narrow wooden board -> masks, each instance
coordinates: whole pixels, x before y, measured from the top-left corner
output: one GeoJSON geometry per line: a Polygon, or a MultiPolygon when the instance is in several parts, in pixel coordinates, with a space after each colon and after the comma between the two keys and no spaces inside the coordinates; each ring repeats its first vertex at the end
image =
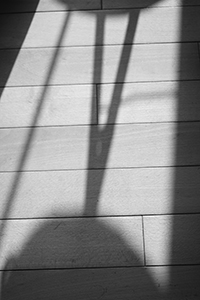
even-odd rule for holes
{"type": "Polygon", "coordinates": [[[198,0],[160,0],[162,1],[154,0],[142,0],[144,1],[138,0],[133,0],[135,1],[129,0],[103,0],[103,8],[111,9],[118,8],[143,8],[152,7],[173,6],[199,6],[200,4],[198,0]]]}
{"type": "Polygon", "coordinates": [[[198,299],[200,295],[199,281],[200,273],[200,269],[198,265],[195,267],[171,267],[169,272],[169,267],[139,268],[92,269],[82,270],[52,270],[45,271],[41,270],[33,271],[9,271],[1,272],[0,275],[2,277],[1,284],[1,300],[19,300],[27,298],[31,300],[44,299],[56,299],[60,300],[67,299],[71,300],[78,299],[96,299],[101,298],[107,300],[115,299],[119,300],[124,299],[134,299],[149,300],[153,299],[158,300],[163,299],[182,300],[184,296],[192,300],[198,299]],[[171,281],[163,283],[163,279],[167,278],[170,271],[172,276],[171,281]]]}
{"type": "Polygon", "coordinates": [[[0,11],[1,13],[10,12],[24,12],[45,11],[50,11],[81,10],[99,9],[101,8],[101,4],[100,0],[46,0],[16,0],[9,3],[4,0],[3,0],[0,7],[0,11]]]}
{"type": "Polygon", "coordinates": [[[98,89],[99,107],[98,105],[99,119],[100,124],[105,124],[113,118],[108,118],[109,114],[112,116],[117,109],[118,103],[120,100],[120,105],[116,116],[115,123],[131,123],[154,122],[188,121],[195,121],[200,120],[200,104],[199,100],[200,96],[200,85],[199,81],[181,81],[177,82],[135,83],[120,85],[100,85],[98,89]],[[120,99],[115,95],[118,90],[122,90],[120,99]],[[110,107],[112,102],[112,108],[110,107]]]}
{"type": "Polygon", "coordinates": [[[146,259],[147,265],[184,264],[200,264],[200,258],[199,254],[200,248],[200,239],[199,235],[200,225],[200,215],[198,214],[191,215],[187,214],[188,215],[160,216],[156,216],[144,217],[144,229],[145,239],[146,259]]]}
{"type": "Polygon", "coordinates": [[[7,171],[32,170],[54,170],[73,169],[102,168],[144,167],[187,165],[200,165],[200,144],[199,139],[200,123],[193,122],[180,124],[177,131],[176,124],[143,124],[116,125],[114,129],[112,125],[103,128],[92,126],[90,131],[90,127],[85,126],[77,127],[61,127],[21,129],[1,129],[0,134],[1,139],[0,150],[0,171],[7,171]],[[176,157],[177,141],[178,137],[178,157],[176,157]]]}
{"type": "Polygon", "coordinates": [[[174,44],[163,44],[145,45],[123,46],[113,46],[97,47],[97,50],[93,47],[75,47],[61,48],[57,50],[52,48],[38,49],[24,49],[19,52],[16,50],[1,50],[1,65],[2,75],[0,81],[0,86],[19,86],[36,85],[59,84],[103,83],[146,81],[155,81],[187,79],[200,79],[200,67],[197,44],[174,44]],[[102,50],[104,53],[103,61],[97,59],[101,56],[102,50]],[[99,77],[102,72],[102,78],[99,77]],[[179,66],[179,59],[181,62],[179,66]]]}
{"type": "MultiPolygon", "coordinates": [[[[196,121],[200,120],[200,88],[199,81],[182,81],[184,82],[139,83],[119,85],[102,85],[98,87],[99,93],[99,105],[98,109],[99,115],[99,124],[105,124],[110,121],[107,114],[115,112],[118,98],[113,98],[114,89],[122,89],[122,94],[120,98],[120,104],[115,123],[133,123],[156,122],[185,121],[196,121]],[[112,108],[110,106],[113,99],[112,108]]],[[[30,126],[34,125],[41,126],[66,125],[93,124],[97,123],[96,101],[96,87],[84,85],[68,86],[28,87],[6,88],[0,90],[1,97],[0,106],[0,127],[15,127],[30,126]],[[42,104],[41,112],[38,114],[37,121],[34,123],[34,117],[40,104],[42,104]]]]}
{"type": "Polygon", "coordinates": [[[29,14],[6,14],[1,16],[0,23],[0,28],[1,35],[0,48],[37,47],[75,46],[80,46],[100,44],[104,43],[105,45],[114,44],[147,43],[182,42],[194,42],[199,40],[200,29],[200,7],[187,7],[184,12],[187,20],[187,25],[182,28],[181,19],[181,8],[155,8],[142,12],[135,10],[111,11],[74,12],[70,13],[62,12],[36,13],[32,21],[29,19],[33,17],[29,14]],[[134,39],[130,31],[125,39],[127,25],[129,20],[135,20],[135,28],[130,29],[134,32],[134,39]],[[58,36],[63,35],[59,45],[58,44],[58,36]],[[100,24],[98,30],[96,27],[97,19],[100,24]],[[25,32],[26,25],[28,28],[31,22],[30,28],[25,32]]]}
{"type": "Polygon", "coordinates": [[[96,105],[96,87],[84,85],[71,86],[57,86],[35,87],[24,87],[0,89],[1,98],[0,105],[0,127],[10,127],[35,126],[72,125],[96,123],[97,118],[96,105]],[[39,107],[40,111],[38,112],[39,107]]]}
{"type": "Polygon", "coordinates": [[[3,233],[5,234],[1,241],[1,269],[30,269],[53,268],[76,268],[99,267],[130,266],[143,265],[143,249],[142,226],[141,217],[129,217],[124,218],[82,218],[34,220],[13,220],[1,221],[1,228],[5,225],[3,233]]]}
{"type": "Polygon", "coordinates": [[[76,217],[84,215],[94,216],[91,211],[94,203],[98,203],[96,212],[97,216],[122,215],[168,214],[173,213],[193,213],[200,212],[200,205],[199,201],[200,195],[200,171],[198,167],[191,167],[187,168],[181,167],[182,168],[128,169],[111,170],[70,171],[48,172],[0,173],[1,198],[0,207],[0,218],[34,218],[57,217],[76,217]],[[89,176],[93,178],[89,184],[86,184],[89,176]],[[89,203],[88,210],[85,211],[86,201],[89,203]],[[5,216],[6,209],[8,206],[8,211],[5,216]],[[103,184],[101,184],[101,178],[103,178],[103,184]]]}

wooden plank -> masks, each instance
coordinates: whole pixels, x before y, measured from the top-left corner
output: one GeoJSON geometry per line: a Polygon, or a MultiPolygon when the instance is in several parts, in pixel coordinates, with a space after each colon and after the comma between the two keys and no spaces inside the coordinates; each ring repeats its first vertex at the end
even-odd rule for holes
{"type": "MultiPolygon", "coordinates": [[[[109,218],[80,218],[62,219],[30,220],[9,220],[6,224],[5,235],[2,239],[1,248],[1,269],[5,267],[7,269],[30,269],[53,268],[77,268],[123,266],[132,266],[143,265],[143,250],[142,227],[141,217],[137,217],[115,218],[111,217],[109,218]]],[[[3,226],[3,220],[0,225],[3,226]]]]}
{"type": "Polygon", "coordinates": [[[124,8],[142,8],[153,7],[157,7],[180,6],[199,6],[200,4],[198,0],[183,0],[185,1],[179,0],[164,0],[160,1],[156,0],[142,0],[144,1],[138,0],[133,0],[135,1],[129,0],[103,0],[103,8],[107,9],[124,8]]]}
{"type": "MultiPolygon", "coordinates": [[[[10,88],[0,89],[1,98],[0,105],[0,127],[6,127],[29,126],[33,125],[33,120],[38,105],[43,102],[42,106],[42,110],[38,117],[37,123],[34,125],[41,126],[90,124],[91,120],[90,114],[92,113],[92,123],[96,123],[96,97],[92,97],[96,89],[93,90],[92,86],[82,85],[84,86],[75,86],[28,87],[10,88]],[[93,101],[93,110],[91,110],[93,101]]],[[[195,121],[200,120],[200,105],[199,101],[200,93],[199,81],[189,82],[182,82],[141,83],[129,84],[125,84],[122,86],[122,93],[120,102],[120,106],[115,123],[165,122],[168,121],[195,121]],[[177,113],[180,101],[182,109],[177,113]]],[[[117,99],[115,98],[110,111],[110,104],[113,97],[112,93],[114,89],[114,85],[103,85],[99,87],[99,122],[104,125],[108,121],[108,113],[112,113],[117,105],[117,99]]],[[[120,88],[117,84],[115,88],[120,88]]]]}
{"type": "Polygon", "coordinates": [[[0,127],[6,127],[36,126],[68,125],[85,124],[96,123],[97,116],[96,113],[96,97],[95,93],[96,89],[91,86],[84,85],[72,86],[66,86],[31,87],[24,87],[0,89],[1,98],[0,105],[0,127]],[[40,112],[38,113],[38,108],[41,104],[40,112]],[[38,114],[36,122],[34,116],[38,114]],[[91,108],[93,102],[93,110],[91,108]]]}
{"type": "Polygon", "coordinates": [[[156,81],[186,79],[200,79],[200,70],[197,44],[182,44],[180,53],[179,44],[156,44],[152,45],[135,45],[132,50],[132,46],[125,46],[121,57],[122,46],[115,46],[97,47],[95,58],[94,58],[94,47],[76,47],[60,48],[57,52],[54,48],[32,49],[22,49],[18,55],[18,50],[1,50],[1,65],[2,75],[0,81],[0,85],[14,86],[40,85],[53,84],[109,83],[120,82],[151,81],[156,81]],[[104,58],[102,62],[96,59],[100,56],[102,51],[104,51],[104,58]],[[102,78],[98,78],[100,73],[102,67],[102,78]],[[129,59],[129,51],[133,51],[129,59]],[[181,57],[181,64],[179,67],[179,60],[181,57]],[[95,59],[95,71],[93,59],[94,60],[95,59]]]}
{"type": "Polygon", "coordinates": [[[85,126],[77,127],[61,127],[22,129],[1,129],[0,134],[1,138],[0,151],[0,171],[41,170],[86,169],[90,163],[89,168],[107,168],[140,167],[188,165],[200,165],[200,144],[199,140],[200,124],[195,122],[180,124],[177,131],[176,124],[139,124],[121,125],[115,126],[115,133],[113,137],[113,126],[109,126],[102,130],[97,127],[91,126],[91,137],[89,137],[90,131],[90,127],[85,126]],[[176,159],[176,145],[178,135],[179,156],[176,159]],[[89,144],[92,152],[89,154],[89,144]],[[90,162],[88,162],[88,154],[90,158],[90,162]]]}
{"type": "Polygon", "coordinates": [[[145,241],[146,257],[147,265],[153,265],[176,264],[200,264],[199,253],[200,239],[199,235],[200,225],[200,214],[186,215],[162,216],[154,216],[144,217],[144,225],[145,241]]]}
{"type": "Polygon", "coordinates": [[[120,104],[116,118],[115,123],[131,123],[154,122],[188,121],[200,120],[200,105],[199,101],[200,95],[200,86],[199,81],[185,81],[181,82],[134,83],[121,85],[99,85],[98,90],[99,106],[98,104],[99,120],[100,124],[105,124],[113,118],[108,118],[109,114],[113,115],[117,108],[119,99],[114,94],[114,90],[122,90],[120,100],[120,104]],[[110,108],[111,102],[112,104],[112,108],[110,108]]]}
{"type": "Polygon", "coordinates": [[[85,210],[87,192],[91,208],[98,198],[97,211],[97,216],[122,215],[168,214],[173,213],[173,205],[176,205],[176,213],[193,213],[200,212],[200,205],[199,201],[200,193],[200,171],[198,167],[181,168],[129,169],[104,170],[76,171],[43,172],[7,173],[0,173],[1,198],[0,207],[0,219],[5,218],[4,213],[9,202],[9,218],[31,218],[62,217],[64,213],[66,217],[70,217],[86,215],[92,216],[91,209],[85,210]],[[93,178],[89,185],[86,185],[88,175],[93,178]],[[102,186],[100,180],[103,176],[103,182],[102,186]]]}
{"type": "Polygon", "coordinates": [[[25,12],[44,11],[50,11],[81,10],[100,9],[101,5],[100,0],[89,0],[91,1],[85,0],[27,0],[15,0],[10,3],[6,3],[6,1],[2,1],[0,8],[0,12],[2,13],[9,12],[25,12]]]}
{"type": "Polygon", "coordinates": [[[200,22],[199,17],[200,11],[200,7],[187,7],[184,12],[187,17],[187,26],[184,26],[184,34],[180,34],[181,28],[181,8],[158,8],[150,9],[140,14],[140,10],[124,10],[119,14],[118,10],[110,12],[110,11],[75,12],[69,13],[64,12],[36,13],[31,23],[30,20],[30,14],[8,14],[2,15],[0,21],[1,35],[0,48],[36,47],[54,47],[58,46],[58,37],[63,31],[63,37],[60,46],[69,46],[102,44],[103,25],[105,28],[103,42],[105,45],[110,44],[150,43],[179,42],[189,42],[198,41],[200,30],[200,22]],[[128,20],[136,20],[139,14],[138,22],[136,22],[136,28],[131,28],[135,32],[133,41],[131,33],[129,33],[125,41],[124,41],[127,28],[128,20]],[[101,29],[96,29],[96,24],[97,20],[101,20],[101,29]],[[27,33],[25,33],[26,24],[32,23],[27,33]],[[70,19],[69,23],[65,23],[69,17],[70,19]]]}
{"type": "Polygon", "coordinates": [[[200,274],[200,270],[199,266],[191,267],[171,267],[170,271],[173,276],[173,281],[169,282],[163,283],[162,279],[168,276],[169,271],[168,267],[140,268],[91,269],[83,270],[50,270],[46,271],[42,270],[32,271],[6,271],[0,273],[2,278],[1,285],[1,290],[2,300],[19,300],[27,298],[31,300],[42,299],[46,300],[51,298],[60,300],[65,299],[73,300],[76,299],[96,299],[101,298],[106,300],[117,299],[135,299],[147,300],[154,299],[158,300],[162,299],[183,300],[183,295],[189,299],[197,299],[200,295],[200,290],[198,281],[200,274]]]}

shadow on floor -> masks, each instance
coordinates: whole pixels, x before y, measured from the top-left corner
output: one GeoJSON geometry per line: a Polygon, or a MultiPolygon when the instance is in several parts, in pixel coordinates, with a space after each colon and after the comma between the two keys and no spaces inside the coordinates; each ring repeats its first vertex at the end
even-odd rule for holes
{"type": "MultiPolygon", "coordinates": [[[[3,288],[1,298],[2,300],[21,299],[27,298],[32,300],[41,299],[101,299],[129,299],[135,296],[139,299],[150,294],[155,296],[158,292],[146,269],[136,268],[143,265],[143,253],[138,254],[133,251],[119,232],[105,222],[94,218],[87,218],[79,219],[57,219],[44,222],[28,241],[18,256],[8,259],[5,270],[9,270],[20,268],[25,269],[29,268],[33,269],[42,268],[57,268],[57,270],[23,271],[4,271],[2,281],[3,288]],[[59,270],[59,268],[70,268],[67,270],[59,270]],[[128,267],[124,269],[118,268],[123,266],[128,267]],[[137,266],[134,268],[127,268],[131,266],[137,266]],[[113,268],[103,268],[108,266],[113,268]],[[75,269],[73,268],[84,268],[82,269],[75,269]]],[[[137,237],[136,242],[137,248],[139,248],[137,237]]]]}
{"type": "MultiPolygon", "coordinates": [[[[32,299],[97,299],[101,298],[108,299],[159,299],[181,299],[183,295],[182,290],[179,296],[173,293],[174,286],[170,289],[171,297],[168,293],[162,294],[151,277],[147,269],[129,268],[127,266],[143,266],[143,261],[136,251],[131,248],[118,232],[97,219],[83,219],[69,219],[56,228],[58,221],[46,221],[34,234],[16,257],[11,257],[6,264],[2,280],[2,299],[6,300],[27,298],[32,299]],[[127,269],[90,269],[74,270],[23,271],[7,271],[18,268],[31,269],[54,267],[59,268],[77,268],[105,267],[109,265],[115,267],[123,266],[127,269]],[[90,224],[88,220],[93,220],[90,224]]],[[[94,179],[90,170],[97,159],[103,169],[106,169],[107,161],[113,138],[115,122],[120,103],[123,87],[115,85],[108,120],[109,125],[102,131],[97,127],[91,125],[90,141],[97,140],[96,144],[91,142],[89,146],[89,155],[88,172],[84,215],[91,214],[96,216],[97,205],[103,181],[104,171],[100,176],[95,195],[91,196],[94,179]],[[98,156],[96,151],[100,140],[103,151],[98,156]],[[94,199],[93,203],[87,201],[94,199]],[[105,136],[108,137],[105,144],[105,136]]],[[[128,67],[131,49],[124,46],[122,52],[115,83],[124,81],[128,67]]],[[[103,50],[97,51],[97,46],[95,51],[93,84],[101,83],[102,71],[103,50]]],[[[187,156],[191,149],[190,145],[183,149],[182,140],[178,137],[181,130],[180,124],[177,128],[176,160],[174,165],[179,165],[180,151],[182,157],[187,156]]],[[[132,42],[137,24],[137,18],[129,21],[124,44],[132,42]]],[[[96,45],[103,44],[104,32],[104,18],[97,20],[96,45]]],[[[175,251],[180,224],[174,221],[173,226],[171,252],[175,251]]],[[[17,51],[10,59],[10,66],[7,70],[1,84],[5,85],[17,55],[17,51]]],[[[22,165],[31,141],[31,134],[22,156],[22,165]]],[[[171,268],[171,287],[175,281],[177,274],[171,268]]],[[[179,111],[181,111],[181,105],[182,83],[179,87],[179,111]]],[[[14,196],[19,179],[14,185],[14,191],[8,203],[14,202],[14,196]]],[[[176,186],[181,178],[181,172],[177,171],[175,178],[176,186]]],[[[186,61],[181,54],[180,69],[182,69],[186,61]]],[[[174,214],[179,205],[174,198],[174,214]]],[[[187,297],[197,298],[193,291],[187,297]]],[[[152,4],[156,1],[148,1],[147,6],[152,4]]],[[[49,69],[53,71],[55,61],[49,69]]],[[[31,23],[31,17],[26,26],[31,23]]]]}

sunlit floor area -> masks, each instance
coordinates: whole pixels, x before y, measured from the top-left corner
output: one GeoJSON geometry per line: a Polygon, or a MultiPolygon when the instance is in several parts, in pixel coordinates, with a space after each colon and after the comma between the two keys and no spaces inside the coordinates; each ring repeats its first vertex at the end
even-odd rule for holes
{"type": "Polygon", "coordinates": [[[0,300],[54,300],[97,300],[195,300],[200,299],[200,74],[200,0],[17,0],[13,1],[3,0],[0,7],[0,300]]]}

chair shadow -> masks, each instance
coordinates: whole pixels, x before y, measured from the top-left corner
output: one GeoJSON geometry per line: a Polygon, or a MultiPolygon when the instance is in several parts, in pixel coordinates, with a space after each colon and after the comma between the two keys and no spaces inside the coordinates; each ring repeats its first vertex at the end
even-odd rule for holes
{"type": "Polygon", "coordinates": [[[10,257],[4,269],[2,281],[2,288],[1,300],[8,300],[15,299],[17,300],[27,298],[32,299],[98,299],[102,297],[106,299],[124,299],[139,298],[158,294],[157,290],[150,276],[145,268],[137,268],[137,266],[143,266],[143,259],[131,248],[120,234],[110,226],[97,218],[73,218],[69,219],[46,220],[34,234],[29,237],[29,241],[25,244],[18,256],[10,257]],[[23,269],[23,271],[12,271],[19,268],[23,269]],[[39,265],[43,270],[37,271],[39,265]],[[25,271],[27,269],[34,269],[31,271],[25,271]],[[121,267],[127,267],[123,271],[121,267]],[[128,268],[134,266],[135,268],[128,268]]]}
{"type": "MultiPolygon", "coordinates": [[[[2,299],[22,299],[26,297],[33,299],[62,299],[66,297],[71,300],[79,297],[83,299],[97,299],[101,297],[105,299],[117,299],[115,295],[119,295],[119,299],[131,299],[135,297],[139,299],[146,299],[151,295],[153,299],[165,299],[160,291],[146,268],[141,277],[137,275],[138,270],[135,266],[143,266],[144,262],[139,256],[127,243],[118,232],[102,222],[99,218],[72,218],[67,220],[68,224],[63,231],[54,230],[56,221],[47,221],[34,233],[18,255],[9,259],[5,267],[2,282],[2,299]],[[108,265],[120,272],[120,267],[125,267],[131,279],[127,277],[126,272],[118,277],[111,277],[108,265]],[[50,266],[57,269],[37,272],[36,270],[42,263],[42,268],[46,269],[50,266]],[[96,268],[106,268],[102,270],[97,270],[103,274],[101,278],[95,276],[96,268]],[[33,271],[11,271],[20,268],[27,269],[32,267],[33,271]],[[87,220],[92,220],[91,226],[86,226],[87,220]],[[89,269],[93,276],[86,275],[89,269]],[[123,276],[124,280],[120,287],[120,281],[123,276]],[[41,263],[41,251],[44,255],[41,263]],[[58,270],[64,266],[67,270],[58,270]],[[88,248],[87,241],[91,243],[88,248]],[[93,289],[91,297],[91,289],[93,289]]],[[[132,43],[137,25],[138,16],[133,21],[130,17],[115,82],[107,123],[102,130],[98,125],[98,117],[96,125],[90,127],[90,141],[88,157],[88,168],[84,216],[97,216],[98,203],[114,133],[116,119],[120,104],[124,84],[116,84],[124,81],[129,63],[132,46],[127,44],[132,43]],[[92,171],[95,167],[103,170],[98,177],[94,179],[92,171]],[[94,194],[94,180],[97,187],[94,194]],[[97,151],[99,147],[101,151],[97,151]]],[[[97,46],[103,45],[105,19],[97,17],[97,25],[94,61],[93,84],[95,93],[97,88],[101,89],[102,73],[103,49],[97,46]]],[[[191,149],[190,144],[183,150],[181,142],[177,137],[176,164],[179,165],[179,150],[188,153],[191,149]]],[[[172,235],[174,236],[171,247],[173,252],[176,247],[178,226],[174,221],[172,235]]],[[[17,51],[15,55],[11,60],[11,64],[1,84],[5,85],[17,55],[17,51]]],[[[175,176],[175,187],[181,180],[181,174],[178,170],[175,176]]],[[[181,109],[182,82],[179,86],[179,111],[181,109]]],[[[174,197],[174,214],[179,205],[174,197]]],[[[171,283],[173,284],[175,274],[171,270],[171,283]]],[[[145,1],[147,7],[157,1],[145,1]]],[[[180,69],[185,64],[181,57],[180,62],[180,69]]],[[[12,194],[10,203],[14,200],[14,194],[12,194]]],[[[92,111],[96,109],[93,102],[92,111]]],[[[176,188],[174,188],[174,196],[176,193],[176,188]]],[[[177,133],[180,130],[178,125],[177,133]]],[[[173,264],[173,256],[171,260],[173,264]]]]}
{"type": "MultiPolygon", "coordinates": [[[[35,273],[27,272],[21,285],[16,284],[22,273],[13,271],[9,272],[9,277],[6,270],[10,270],[20,268],[29,268],[31,263],[31,268],[37,268],[42,263],[42,266],[52,267],[52,262],[60,261],[54,264],[56,268],[70,267],[74,266],[80,268],[84,266],[88,268],[95,267],[105,267],[104,276],[106,276],[108,266],[115,267],[144,265],[144,261],[140,261],[138,256],[122,238],[119,233],[107,226],[97,218],[93,220],[91,226],[85,228],[88,219],[68,219],[68,225],[64,232],[52,231],[55,221],[51,221],[44,225],[33,235],[17,257],[10,258],[6,264],[2,282],[2,299],[20,299],[29,296],[35,299],[47,299],[68,297],[66,299],[75,299],[77,291],[77,281],[75,285],[71,283],[71,272],[66,272],[63,279],[63,272],[58,275],[58,271],[50,272],[46,272],[44,276],[35,278],[35,273]],[[42,262],[38,261],[41,251],[44,253],[42,262]],[[60,288],[59,281],[66,283],[60,288]],[[31,296],[28,282],[31,282],[31,296]],[[50,294],[48,290],[52,286],[50,294]]],[[[97,180],[97,189],[91,198],[91,192],[93,188],[94,179],[92,178],[90,170],[97,160],[101,168],[105,169],[113,136],[116,117],[120,102],[123,85],[119,85],[115,84],[107,125],[102,132],[97,126],[91,126],[90,137],[88,172],[84,215],[96,215],[97,204],[104,174],[102,171],[100,176],[97,180]],[[96,157],[96,148],[101,141],[103,150],[100,156],[96,157]]],[[[126,46],[127,43],[132,43],[137,23],[137,14],[135,19],[129,18],[129,22],[115,82],[124,82],[129,62],[132,46],[126,46]]],[[[103,44],[104,34],[104,18],[97,16],[97,23],[94,62],[93,83],[95,93],[96,89],[96,84],[100,84],[102,79],[102,70],[103,52],[102,48],[98,48],[98,44],[103,44]]],[[[144,292],[143,284],[150,287],[151,292],[156,289],[147,271],[143,274],[141,282],[137,280],[133,268],[132,272],[133,278],[137,281],[132,284],[132,278],[128,298],[131,292],[134,296],[136,288],[138,295],[144,292]]],[[[79,281],[78,286],[80,287],[79,294],[82,298],[84,294],[91,295],[91,288],[95,285],[92,278],[86,285],[87,291],[85,291],[84,276],[79,281]]],[[[19,177],[14,184],[14,190],[8,202],[10,206],[14,200],[14,195],[19,181],[19,177]]],[[[116,297],[116,290],[119,285],[119,279],[113,283],[114,289],[109,297],[116,297]]],[[[26,147],[22,156],[21,165],[23,162],[29,147],[26,147]]],[[[53,72],[54,63],[49,71],[53,72]]],[[[74,270],[75,275],[79,273],[79,270],[74,270]]],[[[101,284],[108,284],[104,279],[101,284]]],[[[93,103],[92,111],[96,108],[93,103]]],[[[31,139],[26,144],[30,145],[31,139]]],[[[6,84],[7,76],[4,80],[6,84]]],[[[127,282],[122,283],[127,286],[127,282]]]]}

